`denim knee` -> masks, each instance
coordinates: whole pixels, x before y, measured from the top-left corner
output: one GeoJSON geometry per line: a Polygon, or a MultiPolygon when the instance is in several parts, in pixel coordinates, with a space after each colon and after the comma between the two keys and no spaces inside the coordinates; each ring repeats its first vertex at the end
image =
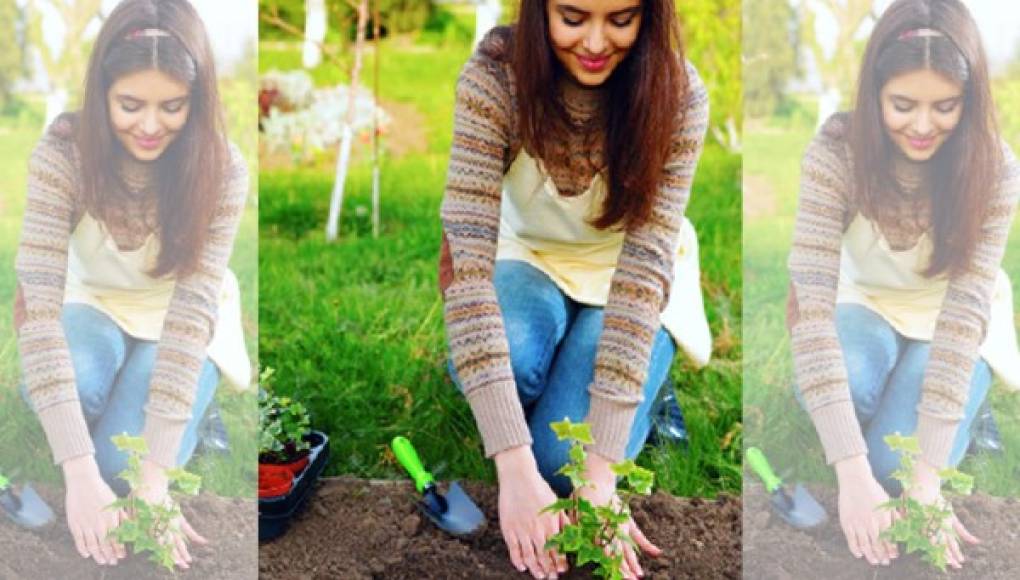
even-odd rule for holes
{"type": "Polygon", "coordinates": [[[127,454],[111,446],[96,446],[96,450],[95,459],[101,475],[103,479],[115,494],[123,498],[130,493],[130,487],[126,481],[119,476],[127,467],[127,454]]]}

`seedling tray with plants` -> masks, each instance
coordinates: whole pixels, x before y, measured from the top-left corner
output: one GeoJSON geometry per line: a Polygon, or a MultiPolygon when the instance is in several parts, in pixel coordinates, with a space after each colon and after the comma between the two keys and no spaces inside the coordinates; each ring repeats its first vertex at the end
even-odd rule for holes
{"type": "Polygon", "coordinates": [[[329,440],[327,435],[319,431],[312,431],[307,440],[310,445],[307,465],[294,476],[291,489],[280,495],[259,498],[259,541],[274,540],[286,531],[290,521],[306,503],[314,491],[316,481],[324,469],[329,457],[329,440]]]}

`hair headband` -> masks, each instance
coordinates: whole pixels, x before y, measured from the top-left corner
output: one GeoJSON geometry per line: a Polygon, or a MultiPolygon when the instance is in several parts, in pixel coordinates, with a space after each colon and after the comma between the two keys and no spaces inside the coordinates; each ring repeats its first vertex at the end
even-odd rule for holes
{"type": "Polygon", "coordinates": [[[913,38],[925,38],[943,37],[945,36],[942,32],[935,29],[927,28],[917,28],[915,29],[908,29],[901,33],[897,38],[897,40],[902,41],[913,38]]]}

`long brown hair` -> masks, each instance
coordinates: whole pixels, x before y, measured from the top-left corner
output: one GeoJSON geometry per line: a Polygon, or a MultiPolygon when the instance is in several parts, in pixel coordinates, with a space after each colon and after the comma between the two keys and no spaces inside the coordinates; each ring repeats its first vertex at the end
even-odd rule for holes
{"type": "Polygon", "coordinates": [[[103,24],[90,57],[77,136],[82,168],[82,193],[86,209],[102,221],[125,192],[117,160],[131,153],[123,149],[111,126],[107,97],[110,86],[120,77],[142,71],[156,69],[189,86],[189,111],[187,120],[180,133],[154,163],[158,201],[158,235],[160,251],[157,263],[150,274],[157,277],[173,273],[180,276],[195,270],[221,195],[229,152],[218,93],[212,50],[203,24],[196,11],[187,0],[125,0],[116,7],[103,24]],[[167,32],[168,36],[137,34],[149,28],[167,32]]]}
{"type": "MultiPolygon", "coordinates": [[[[647,220],[670,151],[683,97],[687,88],[686,72],[683,66],[683,49],[673,0],[642,0],[640,31],[628,53],[604,84],[604,159],[598,160],[606,176],[608,191],[601,214],[591,222],[600,229],[639,224],[647,220]]],[[[551,148],[550,138],[570,129],[564,107],[556,91],[551,90],[566,72],[554,54],[549,35],[545,0],[522,0],[510,52],[517,90],[518,124],[523,147],[538,158],[546,158],[551,148]]]]}
{"type": "Polygon", "coordinates": [[[864,214],[872,218],[882,215],[892,201],[887,193],[896,190],[892,164],[897,151],[885,131],[880,101],[880,89],[893,77],[920,69],[932,70],[964,86],[963,111],[959,123],[931,160],[925,163],[923,182],[931,196],[933,254],[925,275],[931,277],[947,272],[957,272],[966,267],[977,244],[989,199],[997,185],[1002,156],[990,86],[987,62],[976,25],[966,7],[958,0],[896,0],[877,22],[868,42],[859,79],[855,108],[850,121],[849,141],[852,153],[856,201],[864,214]],[[929,29],[941,34],[909,34],[917,29],[929,29]]]}

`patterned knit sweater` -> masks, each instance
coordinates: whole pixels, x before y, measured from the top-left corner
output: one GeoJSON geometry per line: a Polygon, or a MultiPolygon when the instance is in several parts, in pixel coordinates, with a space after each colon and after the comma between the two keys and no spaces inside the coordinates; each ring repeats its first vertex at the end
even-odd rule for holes
{"type": "MultiPolygon", "coordinates": [[[[830,118],[806,150],[802,163],[800,197],[789,264],[793,306],[791,332],[792,348],[797,382],[818,432],[829,464],[867,451],[851,399],[845,362],[835,323],[835,309],[843,233],[858,212],[851,197],[852,174],[846,137],[849,116],[844,113],[830,118]]],[[[952,276],[937,320],[923,381],[917,432],[924,459],[935,467],[945,466],[963,413],[974,368],[987,327],[996,273],[1002,261],[1011,221],[1020,195],[1020,168],[1008,147],[1004,147],[1004,164],[999,187],[988,197],[989,209],[969,268],[952,276]]],[[[899,199],[898,206],[878,222],[881,233],[895,250],[913,247],[923,232],[930,230],[930,199],[920,192],[918,174],[898,169],[897,176],[906,197],[890,191],[890,199],[899,199]]]]}
{"type": "MultiPolygon", "coordinates": [[[[73,140],[74,116],[64,114],[54,122],[30,156],[23,231],[15,264],[22,312],[17,316],[21,359],[27,389],[49,442],[56,463],[95,452],[78,398],[74,369],[61,322],[70,235],[85,212],[80,197],[80,156],[73,140]]],[[[217,317],[218,296],[244,206],[249,183],[246,163],[235,146],[231,146],[222,197],[194,274],[177,279],[164,323],[151,379],[143,434],[150,448],[149,458],[166,467],[175,466],[180,441],[191,414],[198,378],[217,317]]],[[[125,251],[138,248],[155,228],[156,197],[143,164],[126,163],[122,175],[129,192],[106,226],[120,249],[125,251]]]]}
{"type": "MultiPolygon", "coordinates": [[[[500,220],[502,179],[521,147],[517,126],[516,89],[509,63],[495,56],[505,50],[505,36],[491,32],[463,69],[457,85],[453,142],[441,215],[452,258],[452,282],[445,290],[445,323],[452,359],[481,433],[487,456],[532,442],[514,382],[503,321],[492,280],[500,220]]],[[[690,85],[661,183],[655,195],[651,217],[645,224],[629,229],[612,279],[590,392],[592,397],[588,418],[595,442],[593,450],[613,461],[622,459],[647,373],[653,339],[660,326],[659,317],[669,295],[676,242],[708,122],[707,94],[694,68],[687,64],[690,85]]],[[[591,182],[602,152],[600,139],[580,129],[600,111],[598,90],[583,90],[565,83],[560,89],[575,129],[542,163],[563,195],[582,193],[591,182]]]]}

